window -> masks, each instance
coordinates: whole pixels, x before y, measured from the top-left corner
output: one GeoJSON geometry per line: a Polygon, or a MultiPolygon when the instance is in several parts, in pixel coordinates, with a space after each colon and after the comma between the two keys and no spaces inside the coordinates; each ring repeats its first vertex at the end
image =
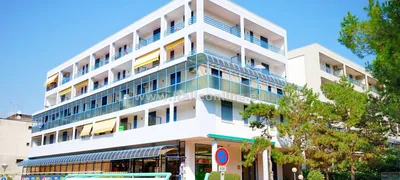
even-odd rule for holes
{"type": "Polygon", "coordinates": [[[54,135],[50,135],[49,142],[49,144],[53,144],[54,142],[54,135]]]}
{"type": "Polygon", "coordinates": [[[241,78],[242,80],[242,84],[249,85],[250,83],[249,79],[245,78],[241,78]]]}
{"type": "Polygon", "coordinates": [[[177,120],[177,107],[175,105],[174,110],[174,122],[178,121],[177,120]]]}
{"type": "Polygon", "coordinates": [[[265,69],[265,71],[268,75],[269,73],[269,65],[264,63],[261,63],[261,64],[265,69]]]}
{"type": "Polygon", "coordinates": [[[270,86],[268,86],[268,92],[272,92],[272,87],[270,86]]]}
{"type": "Polygon", "coordinates": [[[170,119],[170,108],[167,108],[166,111],[166,123],[169,123],[170,119]]]}
{"type": "Polygon", "coordinates": [[[261,46],[268,49],[268,39],[262,36],[260,38],[261,42],[261,46]]]}
{"type": "Polygon", "coordinates": [[[277,94],[282,95],[283,95],[283,93],[282,89],[277,89],[277,94]]]}
{"type": "Polygon", "coordinates": [[[153,80],[153,90],[157,90],[157,80],[153,80]]]}
{"type": "Polygon", "coordinates": [[[105,97],[102,97],[102,106],[108,105],[107,104],[107,96],[103,96],[105,97]]]}
{"type": "Polygon", "coordinates": [[[325,69],[327,70],[324,70],[328,73],[330,73],[330,65],[329,64],[325,64],[325,69]]]}
{"type": "Polygon", "coordinates": [[[137,127],[137,116],[134,116],[133,120],[134,118],[134,123],[133,126],[134,124],[134,129],[138,128],[137,127]]]}
{"type": "Polygon", "coordinates": [[[171,74],[170,77],[171,81],[170,79],[170,85],[174,85],[175,83],[175,73],[173,74],[171,74]]]}
{"type": "Polygon", "coordinates": [[[98,88],[99,82],[97,81],[95,82],[94,83],[94,89],[97,89],[98,88]]]}
{"type": "Polygon", "coordinates": [[[96,101],[94,100],[92,100],[91,105],[91,109],[94,109],[96,106],[96,101]]]}
{"type": "Polygon", "coordinates": [[[152,111],[154,112],[149,112],[148,116],[149,116],[148,120],[148,124],[149,126],[156,125],[157,121],[156,123],[157,119],[156,114],[156,111],[152,111]]]}
{"type": "Polygon", "coordinates": [[[223,101],[222,99],[221,104],[221,116],[222,120],[227,121],[232,121],[233,119],[233,113],[232,102],[227,101],[223,101]]]}
{"type": "MultiPolygon", "coordinates": [[[[16,163],[19,163],[23,161],[23,159],[16,159],[16,163]]],[[[27,144],[29,144],[28,142],[27,144]]]]}
{"type": "Polygon", "coordinates": [[[43,145],[46,145],[47,140],[47,136],[44,136],[43,141],[43,145]]]}
{"type": "Polygon", "coordinates": [[[109,60],[109,56],[111,55],[107,54],[106,53],[105,59],[106,61],[109,60]]]}
{"type": "Polygon", "coordinates": [[[68,132],[66,131],[62,133],[62,141],[67,141],[68,139],[68,132]]]}
{"type": "Polygon", "coordinates": [[[212,69],[211,71],[212,75],[222,77],[222,71],[220,71],[216,69],[212,69]]]}
{"type": "MultiPolygon", "coordinates": [[[[246,119],[242,119],[244,120],[244,124],[246,124],[247,126],[248,122],[248,118],[244,118],[246,119]]],[[[244,110],[249,106],[246,105],[245,104],[243,110],[244,110]]]]}
{"type": "Polygon", "coordinates": [[[251,66],[254,67],[255,66],[255,62],[254,59],[251,59],[250,62],[251,62],[251,66]]]}
{"type": "Polygon", "coordinates": [[[28,126],[28,129],[31,130],[32,128],[32,126],[28,126]]]}
{"type": "Polygon", "coordinates": [[[254,40],[254,34],[251,30],[250,33],[250,42],[252,42],[253,44],[254,40]]]}
{"type": "Polygon", "coordinates": [[[120,80],[121,73],[119,71],[117,74],[117,80],[120,80]]]}
{"type": "Polygon", "coordinates": [[[78,131],[78,129],[75,129],[75,135],[74,139],[77,139],[78,131]]]}
{"type": "Polygon", "coordinates": [[[104,80],[104,85],[108,85],[108,78],[107,76],[104,80]]]}
{"type": "Polygon", "coordinates": [[[170,59],[174,59],[174,50],[173,50],[171,51],[170,52],[170,59]]]}

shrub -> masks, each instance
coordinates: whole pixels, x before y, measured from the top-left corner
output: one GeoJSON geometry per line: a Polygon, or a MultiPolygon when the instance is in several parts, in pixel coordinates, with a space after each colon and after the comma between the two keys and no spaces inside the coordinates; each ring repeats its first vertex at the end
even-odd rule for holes
{"type": "MultiPolygon", "coordinates": [[[[225,172],[225,176],[224,179],[227,180],[240,180],[240,175],[232,173],[225,172]]],[[[209,178],[209,180],[220,180],[220,172],[211,172],[209,178]]]]}
{"type": "Polygon", "coordinates": [[[322,173],[318,170],[312,170],[308,173],[307,178],[309,180],[323,180],[325,179],[322,173]]]}

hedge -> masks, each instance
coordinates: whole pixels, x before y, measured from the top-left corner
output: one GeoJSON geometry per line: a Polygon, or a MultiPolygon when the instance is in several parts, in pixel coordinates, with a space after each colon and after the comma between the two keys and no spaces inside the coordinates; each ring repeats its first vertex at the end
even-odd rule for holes
{"type": "MultiPolygon", "coordinates": [[[[227,180],[240,180],[240,175],[232,173],[225,172],[225,176],[224,179],[227,180]]],[[[220,172],[211,172],[209,178],[209,180],[220,180],[220,172]]]]}

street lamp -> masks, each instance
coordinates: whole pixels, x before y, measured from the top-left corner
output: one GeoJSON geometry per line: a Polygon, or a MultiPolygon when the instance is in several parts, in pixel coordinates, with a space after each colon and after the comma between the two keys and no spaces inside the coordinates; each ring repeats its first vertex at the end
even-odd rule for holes
{"type": "Polygon", "coordinates": [[[296,180],[296,175],[297,169],[298,168],[294,167],[293,166],[292,171],[294,174],[294,180],[296,180]]]}
{"type": "Polygon", "coordinates": [[[5,163],[1,165],[4,171],[4,174],[7,168],[8,168],[8,164],[6,163],[5,163]]]}
{"type": "Polygon", "coordinates": [[[300,174],[298,177],[299,180],[302,180],[303,179],[303,175],[300,174]]]}

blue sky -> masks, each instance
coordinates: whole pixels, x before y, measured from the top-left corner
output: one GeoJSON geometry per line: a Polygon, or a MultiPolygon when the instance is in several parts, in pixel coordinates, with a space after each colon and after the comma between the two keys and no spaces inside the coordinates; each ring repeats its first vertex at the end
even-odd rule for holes
{"type": "MultiPolygon", "coordinates": [[[[65,1],[43,0],[17,0],[9,1],[0,1],[0,65],[2,69],[0,73],[1,80],[0,93],[0,117],[6,117],[14,109],[11,104],[17,105],[23,113],[31,113],[43,109],[44,95],[44,89],[43,84],[46,78],[46,72],[123,28],[170,1],[171,0],[151,0],[147,1],[131,0],[71,0],[65,1]]],[[[275,23],[286,29],[288,34],[288,46],[289,50],[316,42],[364,66],[366,60],[359,59],[348,50],[337,42],[341,21],[348,11],[364,17],[363,7],[367,4],[367,0],[237,0],[232,1],[275,23]]]]}

